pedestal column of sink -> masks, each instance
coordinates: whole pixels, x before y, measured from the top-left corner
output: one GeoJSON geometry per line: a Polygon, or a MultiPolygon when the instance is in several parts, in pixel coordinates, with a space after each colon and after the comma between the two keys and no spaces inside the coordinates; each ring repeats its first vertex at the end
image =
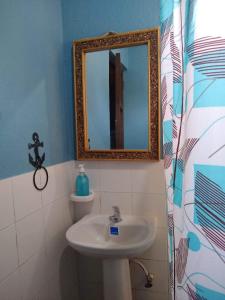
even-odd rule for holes
{"type": "Polygon", "coordinates": [[[132,300],[131,281],[130,276],[129,261],[126,257],[121,259],[104,259],[103,261],[103,265],[104,287],[104,300],[132,300]]]}

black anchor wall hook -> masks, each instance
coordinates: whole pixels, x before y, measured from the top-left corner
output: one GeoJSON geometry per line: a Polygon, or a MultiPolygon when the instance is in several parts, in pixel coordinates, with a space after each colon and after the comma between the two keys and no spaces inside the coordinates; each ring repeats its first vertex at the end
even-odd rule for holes
{"type": "Polygon", "coordinates": [[[48,174],[47,170],[43,165],[44,160],[45,162],[45,153],[43,153],[41,157],[39,154],[39,150],[40,146],[42,148],[44,147],[44,143],[39,141],[39,137],[38,133],[34,132],[32,136],[33,142],[34,142],[33,144],[31,143],[28,144],[28,148],[29,150],[33,149],[35,157],[34,159],[30,153],[29,154],[29,161],[31,165],[35,168],[35,171],[33,175],[33,183],[35,188],[40,191],[45,189],[46,185],[47,187],[48,179],[48,174]],[[46,181],[43,187],[38,187],[36,183],[36,175],[38,170],[42,170],[41,169],[45,172],[46,176],[46,181]]]}
{"type": "Polygon", "coordinates": [[[41,168],[43,163],[45,159],[45,154],[44,152],[41,158],[39,154],[39,149],[37,148],[42,147],[43,149],[44,143],[39,141],[39,136],[35,131],[32,136],[32,138],[34,142],[33,144],[29,143],[28,146],[29,150],[33,148],[34,149],[35,159],[35,161],[29,152],[29,161],[31,165],[33,165],[34,168],[41,168]]]}

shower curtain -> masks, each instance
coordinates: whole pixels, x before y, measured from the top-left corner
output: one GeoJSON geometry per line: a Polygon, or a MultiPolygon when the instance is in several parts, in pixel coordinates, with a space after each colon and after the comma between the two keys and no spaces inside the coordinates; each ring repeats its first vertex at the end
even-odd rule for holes
{"type": "Polygon", "coordinates": [[[225,0],[161,0],[161,87],[163,130],[163,146],[168,206],[169,252],[170,283],[172,298],[178,300],[225,300],[225,0]]]}

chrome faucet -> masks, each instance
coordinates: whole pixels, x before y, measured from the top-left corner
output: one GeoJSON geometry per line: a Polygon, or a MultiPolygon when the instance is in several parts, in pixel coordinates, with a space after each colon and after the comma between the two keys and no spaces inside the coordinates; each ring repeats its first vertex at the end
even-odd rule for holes
{"type": "Polygon", "coordinates": [[[122,221],[121,215],[120,214],[120,210],[118,206],[113,206],[112,209],[113,207],[113,212],[114,212],[112,216],[109,217],[110,222],[114,224],[119,222],[122,221]]]}

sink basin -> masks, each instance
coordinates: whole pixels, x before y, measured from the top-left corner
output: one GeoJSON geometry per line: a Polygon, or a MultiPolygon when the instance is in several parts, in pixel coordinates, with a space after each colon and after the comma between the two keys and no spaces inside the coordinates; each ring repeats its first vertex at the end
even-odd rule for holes
{"type": "Polygon", "coordinates": [[[145,252],[153,243],[156,235],[156,224],[155,220],[139,216],[134,216],[122,215],[122,221],[113,226],[118,227],[119,233],[117,236],[110,233],[109,220],[109,215],[87,215],[68,229],[66,233],[66,238],[69,244],[76,250],[82,254],[104,258],[127,258],[136,256],[141,253],[145,252]]]}
{"type": "Polygon", "coordinates": [[[129,258],[137,256],[141,253],[145,252],[153,243],[156,235],[156,220],[139,216],[134,216],[122,215],[122,220],[111,227],[108,215],[87,215],[68,229],[66,233],[66,238],[69,244],[76,250],[82,254],[92,256],[103,258],[104,297],[105,300],[132,300],[132,294],[129,264],[129,258]]]}

